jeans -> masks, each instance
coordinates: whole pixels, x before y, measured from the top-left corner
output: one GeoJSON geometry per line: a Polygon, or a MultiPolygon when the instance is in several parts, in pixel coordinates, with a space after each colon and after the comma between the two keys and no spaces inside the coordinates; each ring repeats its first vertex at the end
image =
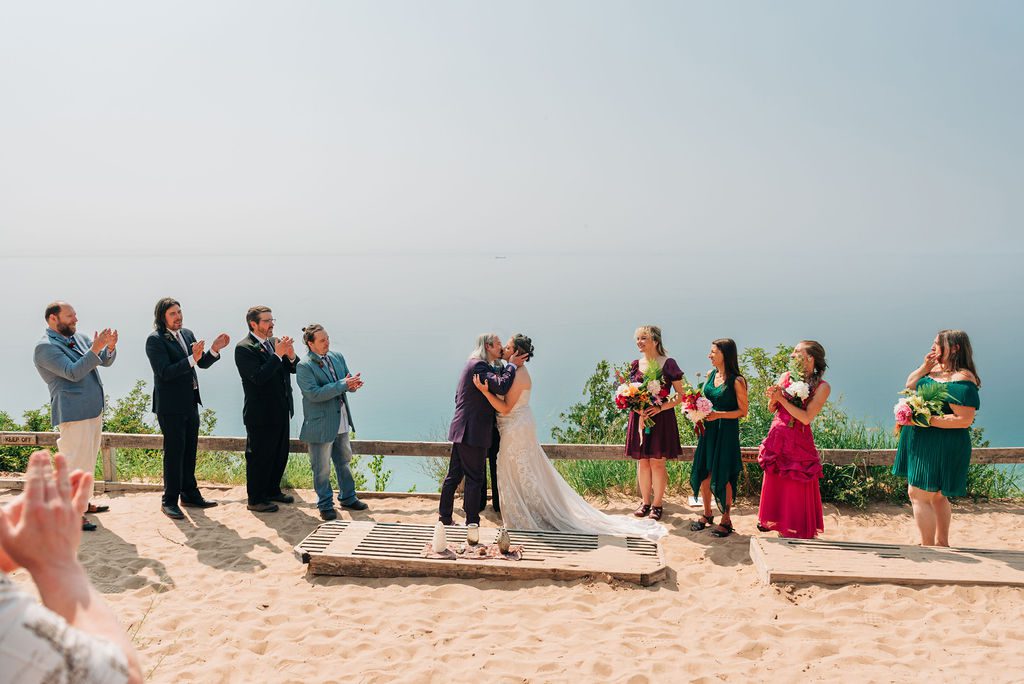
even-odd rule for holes
{"type": "Polygon", "coordinates": [[[356,495],[355,484],[349,464],[353,456],[348,432],[338,435],[333,442],[308,444],[313,480],[313,485],[318,497],[317,507],[321,510],[332,510],[332,490],[330,482],[331,462],[333,461],[338,478],[339,490],[338,500],[342,504],[351,504],[358,500],[356,495]]]}

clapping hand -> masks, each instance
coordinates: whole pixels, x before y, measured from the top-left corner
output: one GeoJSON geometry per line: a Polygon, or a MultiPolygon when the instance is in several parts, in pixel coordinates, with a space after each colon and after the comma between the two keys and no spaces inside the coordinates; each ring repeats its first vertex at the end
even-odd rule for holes
{"type": "Polygon", "coordinates": [[[114,329],[110,331],[110,341],[107,346],[109,352],[112,353],[115,351],[118,340],[118,330],[114,329]]]}
{"type": "Polygon", "coordinates": [[[22,566],[35,575],[42,569],[57,569],[77,563],[77,551],[82,532],[81,521],[92,490],[93,476],[77,470],[69,476],[65,457],[59,453],[54,456],[54,468],[50,464],[49,452],[42,450],[32,454],[26,473],[24,492],[9,503],[0,507],[0,570],[22,566]]]}
{"type": "Polygon", "coordinates": [[[215,339],[212,344],[211,351],[218,354],[220,350],[227,346],[230,342],[230,337],[225,333],[220,333],[215,339]]]}
{"type": "Polygon", "coordinates": [[[355,392],[364,385],[363,381],[361,378],[361,373],[357,373],[354,377],[350,373],[345,377],[345,381],[347,384],[347,390],[350,392],[355,392]]]}
{"type": "Polygon", "coordinates": [[[205,346],[205,340],[198,340],[191,345],[193,358],[198,362],[204,354],[205,346]]]}
{"type": "Polygon", "coordinates": [[[91,347],[92,352],[98,355],[105,347],[112,351],[117,339],[116,332],[108,328],[98,332],[94,332],[93,341],[91,347]]]}
{"type": "Polygon", "coordinates": [[[278,356],[283,358],[284,356],[288,355],[288,349],[289,347],[288,342],[289,338],[285,337],[277,339],[274,344],[274,353],[278,356]]]}
{"type": "Polygon", "coordinates": [[[280,341],[284,343],[284,354],[290,358],[288,359],[294,360],[296,356],[294,348],[294,341],[292,337],[284,336],[280,341]]]}

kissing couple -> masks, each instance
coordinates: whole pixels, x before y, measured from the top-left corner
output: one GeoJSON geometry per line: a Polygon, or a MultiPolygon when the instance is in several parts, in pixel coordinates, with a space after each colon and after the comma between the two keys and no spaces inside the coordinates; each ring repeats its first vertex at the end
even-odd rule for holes
{"type": "Polygon", "coordinates": [[[667,528],[654,520],[606,514],[592,507],[567,484],[548,459],[536,436],[536,425],[529,403],[533,381],[526,365],[534,356],[534,347],[530,337],[515,333],[503,346],[498,335],[487,333],[480,336],[462,371],[456,388],[455,411],[448,436],[452,449],[448,472],[442,485],[438,519],[445,525],[452,525],[455,490],[465,478],[463,506],[467,524],[479,524],[488,452],[493,447],[496,431],[499,437],[496,463],[495,509],[499,499],[503,525],[508,529],[541,530],[624,536],[637,536],[655,540],[667,534],[667,528]]]}

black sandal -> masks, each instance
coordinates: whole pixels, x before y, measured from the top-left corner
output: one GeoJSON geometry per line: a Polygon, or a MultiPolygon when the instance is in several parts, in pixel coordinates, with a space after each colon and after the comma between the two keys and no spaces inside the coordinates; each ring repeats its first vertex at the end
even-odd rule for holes
{"type": "Polygon", "coordinates": [[[731,523],[725,523],[723,522],[719,524],[720,529],[717,528],[712,530],[710,534],[717,538],[724,538],[729,536],[735,531],[731,523]]]}
{"type": "Polygon", "coordinates": [[[650,504],[641,503],[639,507],[634,511],[633,516],[640,518],[647,517],[652,509],[650,504]]]}
{"type": "Polygon", "coordinates": [[[651,510],[649,518],[657,521],[661,520],[663,513],[663,506],[651,506],[651,510]]]}
{"type": "Polygon", "coordinates": [[[770,528],[762,526],[760,523],[757,523],[756,527],[758,531],[764,532],[768,532],[772,531],[770,528]]]}
{"type": "Polygon", "coordinates": [[[703,531],[708,525],[714,524],[714,516],[702,515],[700,519],[695,521],[692,521],[690,525],[690,531],[703,531]]]}

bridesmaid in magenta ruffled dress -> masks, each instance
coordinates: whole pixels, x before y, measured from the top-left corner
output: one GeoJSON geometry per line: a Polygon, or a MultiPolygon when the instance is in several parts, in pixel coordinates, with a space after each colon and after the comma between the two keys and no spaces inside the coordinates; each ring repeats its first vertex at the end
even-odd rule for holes
{"type": "Polygon", "coordinates": [[[776,412],[768,434],[760,446],[758,461],[764,472],[757,526],[760,531],[776,531],[783,537],[811,539],[824,530],[819,483],[823,468],[811,432],[811,423],[821,410],[830,394],[830,386],[822,379],[827,366],[824,347],[816,341],[804,340],[795,347],[791,358],[802,364],[809,394],[799,408],[784,390],[791,382],[788,372],[782,376],[777,384],[768,388],[769,408],[776,412]]]}

